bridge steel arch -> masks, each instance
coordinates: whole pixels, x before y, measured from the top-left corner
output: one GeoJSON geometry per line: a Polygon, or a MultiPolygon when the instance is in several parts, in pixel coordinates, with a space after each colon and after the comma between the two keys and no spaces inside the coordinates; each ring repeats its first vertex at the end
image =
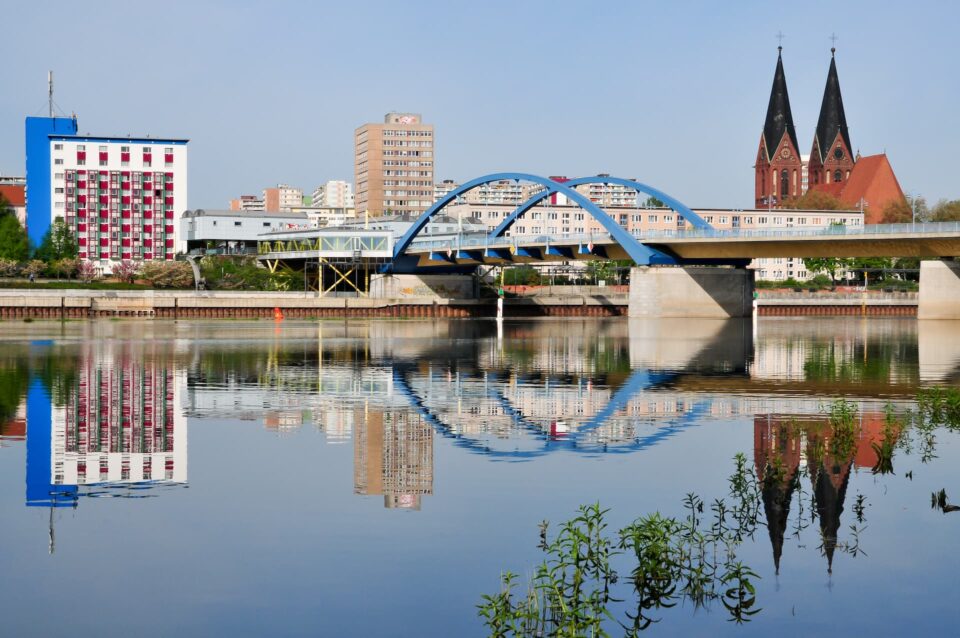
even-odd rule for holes
{"type": "MultiPolygon", "coordinates": [[[[712,229],[711,225],[683,203],[660,190],[645,184],[632,180],[622,178],[606,176],[589,176],[567,180],[561,184],[565,186],[573,187],[585,184],[617,184],[654,197],[662,201],[697,229],[712,229]]],[[[561,191],[548,189],[533,196],[523,203],[496,227],[488,236],[492,239],[499,238],[527,211],[550,195],[561,191]]]]}
{"type": "MultiPolygon", "coordinates": [[[[480,185],[503,180],[527,181],[543,185],[546,190],[544,197],[555,192],[564,195],[597,220],[635,263],[648,266],[652,263],[675,263],[674,259],[641,243],[588,198],[567,185],[540,176],[524,173],[505,172],[490,174],[468,181],[446,195],[422,214],[394,246],[394,264],[402,256],[413,240],[429,222],[432,217],[464,193],[480,185]]],[[[684,206],[691,215],[696,215],[684,206]]],[[[671,202],[677,201],[670,198],[671,202]]]]}

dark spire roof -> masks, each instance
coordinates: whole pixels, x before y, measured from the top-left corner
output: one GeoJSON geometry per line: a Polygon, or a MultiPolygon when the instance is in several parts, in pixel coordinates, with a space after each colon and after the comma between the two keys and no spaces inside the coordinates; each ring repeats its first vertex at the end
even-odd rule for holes
{"type": "Polygon", "coordinates": [[[838,133],[841,134],[849,152],[852,148],[848,131],[834,55],[836,49],[831,49],[832,56],[818,122],[816,129],[816,145],[819,150],[821,162],[825,161],[838,133]]]}
{"type": "Polygon", "coordinates": [[[779,478],[769,472],[769,465],[764,471],[761,494],[765,512],[768,530],[772,547],[775,572],[779,574],[780,564],[785,534],[788,524],[790,507],[794,490],[799,480],[796,468],[790,475],[779,478]]]}
{"type": "Polygon", "coordinates": [[[778,47],[778,57],[763,133],[766,147],[767,159],[771,160],[786,130],[796,150],[799,148],[795,131],[781,56],[782,47],[778,47]]]}
{"type": "Polygon", "coordinates": [[[840,518],[842,513],[852,460],[844,462],[827,457],[821,460],[814,482],[814,497],[816,510],[820,521],[821,534],[823,546],[822,550],[827,559],[828,565],[828,573],[832,573],[832,564],[835,551],[838,541],[838,535],[841,524],[840,518]],[[832,481],[831,476],[836,476],[838,480],[832,481]]]}

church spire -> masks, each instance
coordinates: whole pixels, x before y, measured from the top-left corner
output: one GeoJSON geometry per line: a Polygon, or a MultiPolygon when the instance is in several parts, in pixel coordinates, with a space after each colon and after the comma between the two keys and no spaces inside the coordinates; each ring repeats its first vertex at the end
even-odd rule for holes
{"type": "Polygon", "coordinates": [[[782,46],[778,46],[778,57],[763,132],[767,160],[772,161],[785,132],[788,134],[794,148],[798,148],[797,140],[790,105],[782,59],[782,46]]]}
{"type": "Polygon", "coordinates": [[[846,153],[850,153],[852,148],[845,115],[835,59],[835,48],[831,48],[831,60],[821,108],[816,130],[816,137],[814,143],[814,149],[819,155],[820,163],[826,162],[828,155],[839,134],[842,138],[846,153]]]}

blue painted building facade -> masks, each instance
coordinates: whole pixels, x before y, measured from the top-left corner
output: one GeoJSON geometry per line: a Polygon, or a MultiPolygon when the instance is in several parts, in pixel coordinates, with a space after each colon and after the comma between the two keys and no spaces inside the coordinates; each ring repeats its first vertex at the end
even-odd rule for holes
{"type": "Polygon", "coordinates": [[[50,135],[75,135],[78,130],[76,118],[53,117],[27,117],[25,123],[26,191],[26,224],[29,238],[33,246],[39,246],[52,221],[51,182],[52,177],[50,135]]]}

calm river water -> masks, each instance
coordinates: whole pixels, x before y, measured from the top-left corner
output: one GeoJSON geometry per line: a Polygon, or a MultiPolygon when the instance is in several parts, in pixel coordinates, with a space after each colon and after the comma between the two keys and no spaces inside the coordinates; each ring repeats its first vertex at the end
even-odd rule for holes
{"type": "MultiPolygon", "coordinates": [[[[679,597],[671,608],[651,609],[650,635],[957,634],[960,619],[956,596],[960,515],[948,503],[960,497],[960,435],[948,428],[920,431],[892,423],[925,386],[956,386],[960,380],[960,325],[906,319],[768,319],[751,322],[586,320],[506,321],[499,335],[494,321],[127,321],[0,323],[0,636],[484,636],[476,608],[483,594],[498,592],[501,572],[511,569],[525,582],[542,559],[538,523],[549,519],[551,534],[583,504],[601,502],[612,531],[655,511],[682,519],[686,494],[695,492],[707,505],[729,495],[735,455],[742,452],[759,478],[756,524],[736,553],[754,572],[758,612],[744,625],[735,624],[719,600],[700,608],[679,597]],[[855,410],[856,435],[847,454],[836,453],[827,410],[841,397],[855,410]],[[891,467],[879,467],[878,450],[894,426],[897,443],[891,467]],[[944,489],[948,507],[931,507],[931,495],[944,489]]],[[[631,593],[622,574],[623,599],[614,613],[630,613],[631,593]]]]}

